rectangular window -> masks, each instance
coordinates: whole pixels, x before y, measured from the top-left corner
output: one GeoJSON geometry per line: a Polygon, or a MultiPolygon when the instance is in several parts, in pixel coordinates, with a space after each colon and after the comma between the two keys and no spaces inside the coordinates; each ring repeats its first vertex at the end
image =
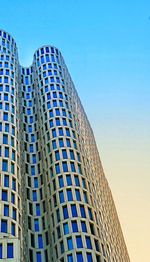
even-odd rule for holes
{"type": "Polygon", "coordinates": [[[83,205],[80,206],[81,217],[85,218],[86,217],[85,210],[83,205]]]}
{"type": "Polygon", "coordinates": [[[72,215],[73,217],[77,217],[77,211],[76,206],[77,205],[73,204],[71,206],[72,215]]]}
{"type": "Polygon", "coordinates": [[[59,141],[59,145],[60,147],[64,147],[64,143],[62,138],[60,138],[59,141]]]}
{"type": "Polygon", "coordinates": [[[36,252],[36,262],[42,262],[41,252],[36,252]]]}
{"type": "Polygon", "coordinates": [[[77,262],[83,262],[83,256],[81,252],[80,252],[76,254],[77,258],[77,262]]]}
{"type": "Polygon", "coordinates": [[[66,175],[67,184],[68,186],[72,185],[71,175],[66,175]]]}
{"type": "Polygon", "coordinates": [[[80,186],[79,178],[76,174],[74,177],[76,186],[80,186]]]}
{"type": "Polygon", "coordinates": [[[4,216],[9,216],[9,205],[4,205],[4,216]]]}
{"type": "Polygon", "coordinates": [[[3,247],[1,243],[0,245],[0,259],[4,258],[3,257],[3,247]]]}
{"type": "Polygon", "coordinates": [[[7,190],[2,190],[2,201],[8,201],[8,197],[7,190]]]}
{"type": "Polygon", "coordinates": [[[4,112],[3,116],[3,120],[6,121],[8,121],[8,113],[6,113],[4,112]]]}
{"type": "Polygon", "coordinates": [[[72,221],[72,231],[74,232],[78,232],[78,228],[77,221],[72,221]]]}
{"type": "Polygon", "coordinates": [[[63,206],[63,211],[64,219],[67,219],[69,217],[68,212],[67,206],[63,206]]]}
{"type": "Polygon", "coordinates": [[[87,229],[85,221],[83,221],[81,222],[82,232],[87,232],[87,229]]]}
{"type": "Polygon", "coordinates": [[[62,128],[57,129],[59,130],[59,136],[63,136],[64,135],[63,130],[62,128]]]}
{"type": "Polygon", "coordinates": [[[56,161],[59,161],[60,159],[59,151],[55,151],[55,155],[56,161]]]}
{"type": "Polygon", "coordinates": [[[5,132],[9,132],[9,124],[6,123],[5,126],[5,132]]]}
{"type": "Polygon", "coordinates": [[[40,220],[36,219],[34,221],[34,226],[35,232],[38,232],[39,230],[39,221],[40,220]]]}
{"type": "Polygon", "coordinates": [[[77,248],[83,248],[83,245],[81,236],[76,236],[76,242],[77,248]]]}
{"type": "Polygon", "coordinates": [[[63,172],[68,172],[68,167],[67,162],[62,162],[63,170],[63,172]]]}
{"type": "Polygon", "coordinates": [[[59,194],[60,203],[63,203],[64,201],[64,195],[63,191],[60,191],[59,194]]]}
{"type": "Polygon", "coordinates": [[[3,220],[2,218],[1,223],[1,232],[6,233],[7,233],[7,220],[3,220]]]}
{"type": "Polygon", "coordinates": [[[8,144],[8,135],[3,134],[3,144],[8,144]]]}
{"type": "Polygon", "coordinates": [[[15,235],[15,224],[13,223],[11,223],[11,233],[14,237],[15,235]]]}
{"type": "Polygon", "coordinates": [[[81,201],[81,198],[79,189],[75,189],[76,199],[77,201],[81,201]]]}
{"type": "Polygon", "coordinates": [[[43,248],[43,242],[42,235],[38,235],[38,246],[39,248],[43,248]]]}
{"type": "Polygon", "coordinates": [[[68,250],[72,250],[73,249],[73,245],[72,238],[70,237],[68,238],[67,239],[68,250]]]}
{"type": "Polygon", "coordinates": [[[69,230],[68,223],[64,223],[63,226],[65,236],[67,234],[69,234],[69,230]]]}
{"type": "Polygon", "coordinates": [[[4,175],[4,185],[5,187],[9,187],[9,176],[8,175],[4,175]]]}
{"type": "Polygon", "coordinates": [[[86,236],[85,239],[86,237],[86,244],[88,249],[92,249],[92,246],[90,237],[86,236]]]}
{"type": "Polygon", "coordinates": [[[67,189],[67,195],[68,201],[72,201],[73,199],[73,197],[71,189],[67,189]]]}
{"type": "Polygon", "coordinates": [[[71,167],[71,171],[73,172],[76,172],[74,162],[72,162],[70,163],[71,167]]]}
{"type": "Polygon", "coordinates": [[[63,149],[62,151],[63,159],[67,159],[68,157],[67,158],[67,153],[66,149],[63,149]]]}
{"type": "Polygon", "coordinates": [[[16,219],[16,210],[13,206],[12,213],[12,217],[15,221],[16,219]]]}
{"type": "Polygon", "coordinates": [[[59,174],[60,173],[60,169],[59,164],[56,164],[55,166],[56,174],[59,174]]]}
{"type": "Polygon", "coordinates": [[[72,254],[68,254],[70,255],[67,255],[67,262],[73,262],[73,258],[72,254]]]}

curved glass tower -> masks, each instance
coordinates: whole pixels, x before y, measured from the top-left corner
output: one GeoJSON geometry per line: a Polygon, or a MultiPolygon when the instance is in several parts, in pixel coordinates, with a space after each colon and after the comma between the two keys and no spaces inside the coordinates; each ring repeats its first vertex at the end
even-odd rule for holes
{"type": "Polygon", "coordinates": [[[15,41],[7,32],[0,30],[0,166],[1,170],[0,179],[0,259],[11,261],[36,262],[80,262],[84,261],[91,262],[130,262],[111,192],[104,174],[97,149],[93,133],[60,51],[56,48],[51,46],[43,46],[35,52],[32,65],[27,68],[20,66],[15,41]]]}

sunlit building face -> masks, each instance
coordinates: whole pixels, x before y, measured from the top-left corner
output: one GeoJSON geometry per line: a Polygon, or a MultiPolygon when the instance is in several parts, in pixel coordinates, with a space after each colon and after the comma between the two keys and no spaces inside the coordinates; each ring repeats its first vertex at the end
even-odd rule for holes
{"type": "Polygon", "coordinates": [[[0,165],[1,169],[0,178],[0,208],[1,212],[0,219],[0,259],[11,259],[8,261],[22,261],[53,262],[57,261],[64,262],[84,261],[111,262],[130,262],[112,197],[107,181],[104,175],[92,130],[62,56],[57,48],[50,46],[44,46],[35,52],[32,65],[27,68],[20,65],[15,41],[9,34],[1,30],[0,35],[0,165]]]}

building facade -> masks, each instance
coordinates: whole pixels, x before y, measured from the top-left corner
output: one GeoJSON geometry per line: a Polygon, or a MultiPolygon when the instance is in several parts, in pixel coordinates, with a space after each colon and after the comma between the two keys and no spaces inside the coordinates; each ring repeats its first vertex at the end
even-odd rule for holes
{"type": "Polygon", "coordinates": [[[119,222],[115,207],[109,186],[105,177],[97,149],[93,133],[60,51],[56,48],[51,46],[43,46],[35,52],[32,65],[27,68],[20,66],[15,40],[6,32],[0,29],[0,172],[0,260],[30,262],[53,262],[57,261],[64,262],[84,261],[91,262],[126,262],[130,261],[119,222]]]}

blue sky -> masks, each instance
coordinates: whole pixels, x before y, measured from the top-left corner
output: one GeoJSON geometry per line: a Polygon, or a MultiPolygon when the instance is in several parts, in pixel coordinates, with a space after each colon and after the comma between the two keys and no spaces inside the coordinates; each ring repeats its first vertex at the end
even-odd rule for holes
{"type": "Polygon", "coordinates": [[[150,131],[150,57],[150,2],[145,0],[141,1],[114,1],[63,0],[47,1],[30,0],[22,1],[17,0],[13,1],[7,0],[1,4],[0,11],[0,27],[15,37],[19,51],[20,63],[25,66],[31,65],[34,51],[41,46],[45,44],[49,44],[54,45],[60,49],[63,55],[77,89],[80,97],[93,128],[105,171],[113,193],[119,216],[132,262],[150,261],[150,253],[148,245],[149,241],[150,225],[150,193],[149,189],[150,179],[150,165],[149,161],[150,143],[149,137],[150,131]]]}

